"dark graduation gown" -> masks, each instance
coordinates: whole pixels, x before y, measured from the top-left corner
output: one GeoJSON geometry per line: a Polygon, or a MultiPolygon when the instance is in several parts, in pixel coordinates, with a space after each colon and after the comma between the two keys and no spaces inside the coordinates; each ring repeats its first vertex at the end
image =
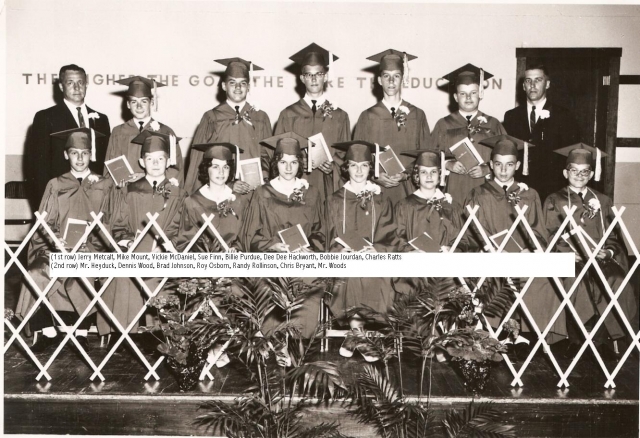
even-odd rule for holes
{"type": "MultiPolygon", "coordinates": [[[[183,252],[204,224],[202,217],[203,212],[206,216],[214,214],[212,223],[227,245],[238,250],[242,250],[239,234],[241,222],[247,202],[246,197],[236,196],[234,200],[219,204],[207,198],[199,190],[185,199],[180,224],[176,248],[179,252],[183,252]]],[[[223,252],[224,250],[208,227],[200,236],[188,252],[223,252]]]]}
{"type": "MultiPolygon", "coordinates": [[[[141,151],[142,145],[130,142],[140,133],[139,126],[134,118],[128,121],[115,127],[109,139],[105,160],[106,161],[122,155],[125,155],[134,172],[137,173],[145,173],[145,169],[140,166],[139,161],[141,157],[141,151]]],[[[177,178],[181,185],[184,183],[184,166],[182,154],[179,144],[176,144],[176,166],[172,166],[166,171],[167,178],[177,178]]],[[[158,132],[168,135],[175,135],[174,131],[168,126],[158,122],[160,126],[158,132]]],[[[143,129],[152,131],[151,124],[155,119],[151,118],[150,122],[145,125],[143,129]]],[[[105,165],[104,175],[110,177],[109,172],[105,165]]]]}
{"type": "MultiPolygon", "coordinates": [[[[597,243],[601,241],[605,231],[614,218],[611,198],[595,190],[589,189],[583,202],[580,196],[565,186],[564,188],[548,196],[544,205],[544,219],[546,228],[551,235],[555,234],[566,217],[564,207],[578,206],[573,216],[577,224],[597,243]],[[600,203],[601,209],[593,218],[583,215],[588,209],[589,200],[596,198],[600,203]]],[[[570,299],[583,323],[595,315],[603,312],[610,300],[594,267],[591,267],[570,299]]],[[[628,271],[628,261],[625,247],[619,235],[619,228],[615,228],[606,240],[603,249],[613,251],[613,260],[604,263],[598,262],[613,292],[616,293],[628,271]]],[[[636,331],[638,326],[637,306],[632,285],[628,282],[618,299],[619,305],[636,331]]],[[[617,321],[617,311],[614,307],[607,317],[604,324],[611,338],[615,339],[625,335],[627,330],[617,321]]],[[[555,249],[561,252],[573,252],[568,244],[560,237],[555,249]]],[[[575,281],[575,277],[563,278],[564,288],[568,291],[575,281]]],[[[578,239],[571,243],[577,249],[582,248],[578,239]]],[[[584,264],[580,263],[576,265],[576,275],[581,270],[584,264]]],[[[570,232],[571,227],[567,226],[562,233],[570,232]]]]}
{"type": "Polygon", "coordinates": [[[306,138],[316,134],[322,133],[328,146],[332,152],[332,156],[334,160],[332,174],[325,174],[318,169],[314,169],[309,175],[305,174],[304,178],[308,180],[310,185],[317,188],[323,201],[341,186],[340,166],[343,162],[342,158],[343,154],[336,153],[337,151],[330,146],[336,143],[348,141],[351,133],[349,117],[347,113],[339,108],[333,110],[331,116],[324,117],[322,111],[318,110],[314,116],[308,104],[304,99],[300,100],[284,109],[280,114],[275,129],[275,135],[291,131],[296,133],[306,138]]]}
{"type": "MultiPolygon", "coordinates": [[[[225,101],[214,108],[204,113],[193,138],[192,145],[213,142],[228,142],[236,145],[244,151],[241,155],[241,159],[256,158],[261,158],[262,170],[266,177],[268,173],[268,166],[271,152],[259,144],[262,140],[271,136],[272,128],[268,115],[263,111],[251,111],[251,105],[247,101],[239,113],[249,113],[251,126],[247,121],[243,120],[234,125],[236,117],[235,109],[228,105],[225,101]]],[[[185,183],[185,189],[189,195],[193,193],[202,185],[198,180],[198,170],[195,165],[196,161],[193,157],[203,157],[203,152],[192,149],[191,147],[189,165],[185,183]]]]}
{"type": "MultiPolygon", "coordinates": [[[[400,154],[402,151],[429,148],[431,144],[431,136],[429,126],[424,111],[402,99],[401,105],[407,106],[409,110],[405,126],[398,128],[397,123],[387,108],[381,101],[368,109],[362,112],[356,125],[353,139],[367,141],[378,144],[382,147],[390,145],[409,173],[414,159],[400,154]]],[[[413,192],[413,186],[411,181],[407,180],[392,188],[385,188],[382,196],[390,198],[393,205],[413,192]]]]}
{"type": "MultiPolygon", "coordinates": [[[[511,227],[517,216],[516,210],[508,201],[501,186],[497,184],[495,180],[491,180],[478,187],[471,190],[465,205],[480,206],[477,216],[488,237],[511,227]]],[[[559,296],[556,292],[551,282],[546,278],[535,278],[532,282],[523,299],[533,318],[540,329],[544,330],[560,304],[559,296]]],[[[528,206],[525,217],[542,248],[545,249],[548,241],[548,234],[544,224],[540,200],[536,190],[530,187],[526,190],[520,190],[515,180],[509,189],[509,193],[519,193],[520,200],[518,204],[521,207],[528,206]]],[[[534,251],[535,245],[521,222],[512,236],[519,246],[534,251]]],[[[550,332],[549,342],[554,342],[566,334],[566,325],[563,314],[559,316],[550,332]]],[[[476,233],[477,246],[484,247],[485,243],[480,234],[476,233]]],[[[523,331],[527,331],[528,327],[523,323],[523,331]]],[[[521,284],[527,279],[522,279],[521,284]]],[[[525,317],[524,322],[528,322],[525,317]]]]}
{"type": "MultiPolygon", "coordinates": [[[[467,128],[467,120],[457,111],[441,119],[437,122],[432,133],[432,143],[434,147],[442,151],[449,152],[449,148],[464,138],[469,136],[481,157],[487,162],[490,160],[491,148],[480,144],[480,141],[493,136],[502,134],[506,134],[506,131],[497,119],[479,111],[471,121],[472,132],[467,128]],[[478,117],[483,117],[488,121],[485,123],[480,123],[478,117]],[[469,134],[474,131],[478,131],[471,134],[469,134]]],[[[450,171],[447,181],[446,191],[455,199],[460,200],[464,200],[467,196],[470,190],[483,184],[487,180],[483,177],[479,178],[472,178],[467,175],[460,175],[450,171]]]]}
{"type": "MultiPolygon", "coordinates": [[[[114,240],[118,243],[123,240],[134,240],[137,230],[142,231],[148,222],[147,212],[160,214],[155,221],[175,247],[177,239],[182,208],[186,194],[181,187],[172,185],[167,178],[160,182],[155,194],[152,186],[145,177],[120,189],[113,190],[112,197],[113,213],[112,232],[114,240]],[[163,188],[166,190],[166,195],[157,192],[163,188]]],[[[114,278],[107,288],[103,295],[105,303],[125,328],[132,322],[148,297],[135,280],[128,278],[114,278]]],[[[102,314],[98,314],[98,329],[101,336],[115,330],[102,314]]],[[[144,280],[152,293],[161,280],[155,277],[144,280]]],[[[153,225],[146,236],[160,236],[153,225]]],[[[141,243],[133,252],[142,252],[141,243]]],[[[134,334],[138,326],[137,321],[131,330],[134,334]]],[[[160,237],[157,241],[160,248],[163,241],[160,237]]],[[[147,325],[152,322],[148,318],[147,325]]]]}
{"type": "MultiPolygon", "coordinates": [[[[355,194],[343,187],[332,194],[328,201],[327,214],[329,250],[333,252],[340,252],[343,246],[336,242],[334,238],[346,236],[364,238],[373,243],[374,248],[379,252],[393,252],[396,246],[395,241],[395,225],[391,201],[380,194],[373,196],[373,202],[368,201],[363,209],[355,194]],[[345,230],[343,234],[343,223],[345,230]]],[[[347,278],[342,288],[335,289],[331,307],[334,316],[340,317],[351,307],[366,305],[379,312],[385,312],[392,304],[395,293],[392,288],[390,278],[372,278],[347,278]]]]}
{"type": "MultiPolygon", "coordinates": [[[[101,179],[92,183],[87,176],[80,183],[72,173],[68,172],[48,182],[38,211],[47,213],[46,222],[58,239],[62,239],[69,219],[92,221],[91,212],[107,211],[109,196],[113,186],[111,179],[92,174],[101,179]]],[[[28,256],[29,273],[40,290],[44,289],[51,279],[48,273],[49,258],[50,252],[58,252],[53,241],[41,226],[33,236],[29,245],[28,256]]],[[[56,310],[83,313],[93,296],[84,291],[84,287],[77,281],[69,281],[65,278],[59,278],[48,293],[48,299],[56,310]]],[[[24,319],[35,301],[35,296],[27,285],[23,282],[15,314],[24,319]]],[[[92,252],[106,251],[107,241],[96,226],[86,241],[87,251],[92,252]]],[[[106,222],[107,217],[103,216],[102,221],[106,222]]],[[[95,312],[95,306],[90,313],[95,312]]]]}

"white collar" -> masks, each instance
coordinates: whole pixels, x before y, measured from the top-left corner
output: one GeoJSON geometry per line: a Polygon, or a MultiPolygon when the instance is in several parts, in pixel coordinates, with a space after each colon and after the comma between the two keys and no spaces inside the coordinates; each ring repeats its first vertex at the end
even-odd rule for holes
{"type": "Polygon", "coordinates": [[[88,112],[87,108],[85,103],[81,104],[82,105],[77,105],[66,100],[66,99],[62,99],[71,112],[76,116],[77,116],[77,108],[80,107],[83,113],[88,112]]]}
{"type": "Polygon", "coordinates": [[[80,173],[78,173],[72,169],[70,171],[72,175],[76,178],[85,178],[91,174],[91,171],[88,167],[84,172],[80,173]]]}
{"type": "Polygon", "coordinates": [[[588,189],[586,185],[582,190],[579,190],[569,185],[570,186],[568,186],[570,190],[579,195],[582,194],[585,196],[587,195],[588,189]]]}
{"type": "Polygon", "coordinates": [[[285,187],[278,177],[270,180],[270,185],[277,191],[282,194],[286,196],[290,196],[295,189],[308,188],[309,186],[307,181],[296,177],[295,182],[291,187],[285,187]]]}
{"type": "Polygon", "coordinates": [[[238,111],[241,112],[245,105],[247,101],[245,100],[239,103],[234,102],[228,99],[227,98],[226,102],[235,112],[235,107],[238,106],[238,111]]]}
{"type": "Polygon", "coordinates": [[[515,182],[515,178],[513,178],[510,183],[504,183],[496,179],[495,180],[496,184],[497,184],[502,188],[504,188],[506,185],[507,191],[515,182]]]}
{"type": "Polygon", "coordinates": [[[445,198],[445,196],[441,191],[440,189],[436,188],[435,195],[431,198],[426,198],[419,189],[414,192],[413,194],[418,197],[427,200],[435,198],[436,199],[441,199],[445,198]]]}
{"type": "Polygon", "coordinates": [[[380,193],[380,186],[368,180],[365,185],[364,189],[359,191],[356,191],[354,187],[352,186],[351,181],[348,181],[348,182],[344,184],[343,188],[357,195],[358,194],[364,191],[369,191],[375,193],[380,193]]]}
{"type": "Polygon", "coordinates": [[[145,175],[145,179],[149,182],[152,187],[153,185],[153,181],[157,181],[157,185],[159,185],[165,179],[165,175],[163,175],[159,177],[154,178],[150,177],[147,173],[147,175],[145,175]]]}
{"type": "MultiPolygon", "coordinates": [[[[543,109],[546,104],[547,99],[546,97],[535,103],[537,113],[538,112],[543,109]]],[[[532,109],[533,104],[531,104],[527,99],[527,114],[530,114],[532,109]]],[[[538,117],[539,112],[535,115],[538,117]]]]}
{"type": "Polygon", "coordinates": [[[223,202],[229,199],[234,202],[236,196],[232,194],[232,189],[225,185],[220,195],[218,196],[214,196],[214,193],[211,192],[208,185],[203,185],[198,191],[206,198],[217,203],[223,202]]]}
{"type": "Polygon", "coordinates": [[[147,125],[151,120],[152,118],[150,115],[149,117],[142,119],[138,119],[134,118],[132,119],[135,126],[139,128],[140,122],[143,122],[143,127],[147,125]]]}
{"type": "MultiPolygon", "coordinates": [[[[324,94],[318,98],[313,98],[313,100],[316,100],[316,107],[318,108],[327,101],[327,100],[324,94]]],[[[307,104],[308,104],[310,108],[313,106],[312,98],[307,94],[306,93],[303,99],[307,104]]]]}
{"type": "Polygon", "coordinates": [[[459,111],[458,111],[461,116],[466,119],[467,116],[472,116],[470,120],[473,120],[477,115],[479,111],[477,110],[476,110],[473,112],[467,112],[459,109],[459,111]]]}
{"type": "Polygon", "coordinates": [[[403,100],[401,99],[399,103],[393,103],[388,102],[383,98],[381,102],[383,103],[383,104],[389,111],[391,114],[391,108],[394,108],[397,113],[398,108],[403,105],[403,100]]]}

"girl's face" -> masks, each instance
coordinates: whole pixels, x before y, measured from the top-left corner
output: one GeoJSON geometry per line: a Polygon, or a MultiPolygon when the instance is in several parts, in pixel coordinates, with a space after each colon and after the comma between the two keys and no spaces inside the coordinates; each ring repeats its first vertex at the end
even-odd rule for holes
{"type": "Polygon", "coordinates": [[[226,160],[212,159],[211,164],[208,169],[208,173],[210,185],[223,186],[225,185],[228,179],[230,171],[230,168],[226,160]]]}
{"type": "Polygon", "coordinates": [[[281,178],[287,181],[290,181],[296,178],[300,164],[298,159],[295,155],[283,154],[282,158],[278,162],[278,170],[280,178],[281,178]]]}
{"type": "Polygon", "coordinates": [[[418,172],[419,184],[420,188],[430,190],[432,190],[436,188],[439,181],[440,171],[438,167],[431,167],[419,166],[418,172]]]}
{"type": "Polygon", "coordinates": [[[361,183],[366,182],[370,174],[371,163],[369,161],[357,162],[349,160],[348,165],[348,171],[351,183],[361,183]]]}

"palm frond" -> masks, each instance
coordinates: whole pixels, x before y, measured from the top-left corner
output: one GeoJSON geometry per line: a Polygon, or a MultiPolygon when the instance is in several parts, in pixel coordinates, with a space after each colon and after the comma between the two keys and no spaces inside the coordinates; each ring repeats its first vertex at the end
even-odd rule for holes
{"type": "Polygon", "coordinates": [[[494,409],[491,403],[486,403],[476,404],[472,401],[465,409],[462,413],[452,410],[447,413],[443,422],[449,438],[458,438],[470,436],[485,438],[492,438],[515,437],[514,425],[507,425],[500,423],[501,417],[501,413],[494,409]]]}
{"type": "Polygon", "coordinates": [[[340,375],[337,365],[330,362],[322,361],[316,361],[303,364],[301,366],[294,368],[287,373],[287,380],[292,383],[297,380],[302,380],[300,387],[301,395],[305,396],[309,395],[314,396],[322,395],[326,390],[330,397],[334,397],[336,389],[347,389],[340,375]]]}

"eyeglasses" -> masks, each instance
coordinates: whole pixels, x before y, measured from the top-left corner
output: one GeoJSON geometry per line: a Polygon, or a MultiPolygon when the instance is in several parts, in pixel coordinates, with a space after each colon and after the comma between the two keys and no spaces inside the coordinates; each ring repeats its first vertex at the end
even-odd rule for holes
{"type": "Polygon", "coordinates": [[[576,176],[585,177],[589,177],[592,171],[591,169],[585,169],[581,171],[575,168],[569,168],[568,171],[573,177],[578,177],[576,176]]]}
{"type": "Polygon", "coordinates": [[[303,75],[306,80],[311,80],[315,78],[321,80],[319,79],[323,79],[327,73],[319,72],[314,74],[308,73],[304,73],[303,75]]]}

